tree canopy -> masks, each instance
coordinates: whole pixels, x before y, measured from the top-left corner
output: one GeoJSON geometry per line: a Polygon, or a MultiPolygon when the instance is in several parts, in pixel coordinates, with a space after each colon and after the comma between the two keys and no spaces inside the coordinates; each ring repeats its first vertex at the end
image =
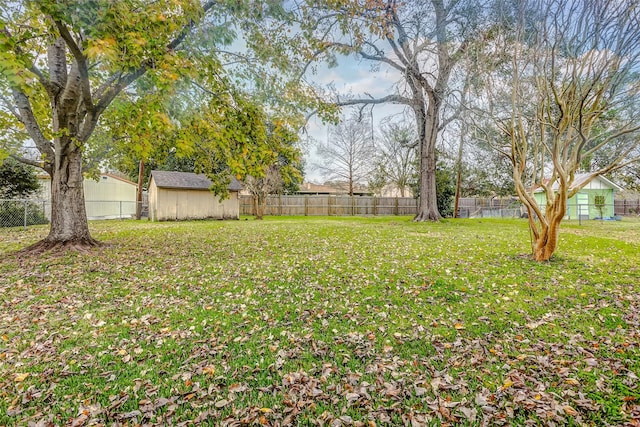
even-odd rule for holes
{"type": "Polygon", "coordinates": [[[254,1],[232,2],[163,0],[152,2],[138,0],[108,1],[22,1],[6,1],[1,8],[0,99],[5,107],[0,110],[0,120],[6,130],[1,137],[2,148],[23,162],[43,168],[52,178],[52,216],[50,234],[42,243],[42,248],[70,244],[80,246],[95,244],[88,231],[82,191],[83,172],[90,154],[100,155],[117,144],[144,158],[165,135],[171,135],[173,145],[185,153],[198,152],[198,166],[213,179],[219,191],[231,175],[259,175],[272,151],[265,137],[266,112],[263,106],[250,100],[229,73],[224,63],[223,47],[233,41],[237,31],[243,31],[245,40],[255,40],[261,30],[256,23],[274,16],[284,20],[284,10],[278,3],[254,1]],[[89,143],[96,128],[103,130],[109,125],[118,131],[102,133],[102,145],[89,143]],[[183,94],[174,105],[184,116],[170,114],[167,95],[177,95],[181,90],[183,94]],[[32,144],[36,153],[25,151],[25,142],[32,144]],[[197,89],[206,96],[192,96],[197,89]]]}

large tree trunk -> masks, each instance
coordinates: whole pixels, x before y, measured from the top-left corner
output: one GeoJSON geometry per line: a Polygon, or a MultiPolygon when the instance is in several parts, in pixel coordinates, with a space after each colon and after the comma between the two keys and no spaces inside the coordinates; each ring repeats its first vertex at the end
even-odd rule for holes
{"type": "Polygon", "coordinates": [[[254,204],[254,215],[256,220],[262,220],[263,218],[265,206],[265,202],[263,197],[262,197],[258,194],[254,194],[253,198],[254,204]]]}
{"type": "Polygon", "coordinates": [[[464,135],[462,131],[460,135],[460,140],[457,159],[456,160],[456,189],[454,199],[454,218],[459,218],[459,201],[461,193],[462,167],[462,161],[464,142],[464,135]]]}
{"type": "Polygon", "coordinates": [[[437,204],[436,175],[436,159],[435,152],[430,152],[426,150],[421,157],[420,189],[419,210],[417,214],[414,218],[414,221],[438,221],[442,218],[439,212],[437,204]]]}
{"type": "Polygon", "coordinates": [[[88,225],[83,189],[82,160],[82,153],[80,149],[75,148],[68,151],[66,156],[59,156],[52,169],[51,180],[51,221],[49,235],[43,240],[27,248],[27,252],[39,252],[59,248],[68,248],[80,250],[85,250],[100,244],[90,236],[88,225]]]}
{"type": "Polygon", "coordinates": [[[144,161],[140,159],[139,164],[139,169],[138,182],[136,196],[136,219],[139,220],[141,219],[142,211],[143,191],[144,173],[144,161]]]}
{"type": "Polygon", "coordinates": [[[420,143],[420,186],[419,190],[420,194],[418,212],[414,218],[415,222],[430,221],[438,221],[442,218],[439,212],[437,204],[436,173],[436,144],[438,124],[437,107],[432,99],[428,106],[428,113],[423,107],[415,110],[418,123],[420,143]]]}

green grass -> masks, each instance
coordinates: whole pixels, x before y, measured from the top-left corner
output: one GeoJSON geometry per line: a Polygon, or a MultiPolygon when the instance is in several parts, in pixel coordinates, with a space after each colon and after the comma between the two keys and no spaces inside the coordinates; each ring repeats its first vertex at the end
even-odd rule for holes
{"type": "Polygon", "coordinates": [[[640,221],[564,223],[559,248],[551,263],[531,262],[527,223],[517,220],[449,220],[434,224],[415,224],[408,218],[277,218],[258,221],[156,223],[128,221],[92,222],[92,235],[108,245],[87,253],[46,254],[37,258],[20,256],[14,252],[45,236],[46,228],[0,230],[0,425],[22,425],[43,421],[60,424],[173,424],[202,420],[214,425],[261,423],[267,425],[454,425],[508,424],[620,425],[640,416],[640,354],[640,221]]]}

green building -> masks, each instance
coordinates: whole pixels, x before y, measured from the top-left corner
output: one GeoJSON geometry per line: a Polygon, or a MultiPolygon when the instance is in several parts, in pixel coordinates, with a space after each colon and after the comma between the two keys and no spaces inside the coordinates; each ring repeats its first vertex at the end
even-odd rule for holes
{"type": "MultiPolygon", "coordinates": [[[[601,176],[594,177],[588,184],[584,185],[585,181],[589,180],[590,174],[577,174],[570,189],[582,187],[577,194],[569,199],[565,219],[579,219],[577,214],[580,214],[580,219],[613,218],[615,213],[614,210],[614,201],[615,191],[621,191],[622,188],[606,178],[601,176]]],[[[546,198],[544,189],[538,188],[534,193],[535,200],[544,211],[546,204],[546,198]]],[[[552,188],[557,189],[557,182],[552,188]]]]}

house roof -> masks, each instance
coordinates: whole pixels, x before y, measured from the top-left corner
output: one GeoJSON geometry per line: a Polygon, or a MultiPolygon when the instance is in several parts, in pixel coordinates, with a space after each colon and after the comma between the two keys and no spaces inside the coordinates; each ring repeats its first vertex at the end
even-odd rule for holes
{"type": "Polygon", "coordinates": [[[137,183],[136,183],[125,178],[121,176],[110,173],[102,173],[101,176],[106,176],[120,181],[137,187],[137,183]]]}
{"type": "MultiPolygon", "coordinates": [[[[188,172],[166,171],[152,170],[151,174],[158,188],[182,189],[199,190],[209,190],[213,182],[203,174],[197,174],[188,172]]],[[[242,186],[238,180],[233,176],[227,190],[234,191],[238,191],[242,189],[242,186]]]]}
{"type": "MultiPolygon", "coordinates": [[[[348,194],[348,183],[335,183],[322,185],[306,182],[299,187],[299,189],[296,194],[336,195],[341,194],[348,194]]],[[[354,194],[359,195],[368,195],[373,193],[368,189],[360,185],[354,185],[354,194]]]]}
{"type": "MultiPolygon", "coordinates": [[[[593,174],[584,173],[584,174],[576,174],[572,188],[576,188],[576,187],[580,188],[585,185],[585,183],[593,174]]],[[[623,187],[621,187],[610,180],[603,176],[599,175],[594,179],[599,179],[607,185],[611,187],[616,190],[621,191],[623,187]]]]}
{"type": "Polygon", "coordinates": [[[330,186],[311,183],[305,182],[299,188],[298,193],[303,194],[334,194],[339,192],[339,189],[330,186]]]}
{"type": "MultiPolygon", "coordinates": [[[[136,183],[125,178],[121,176],[111,173],[100,173],[101,178],[102,177],[109,177],[122,182],[132,185],[137,187],[137,183],[136,183]]],[[[38,174],[37,178],[44,181],[49,180],[51,179],[50,175],[46,174],[38,174]]],[[[91,178],[87,178],[86,174],[84,177],[86,179],[93,179],[91,178]]]]}
{"type": "MultiPolygon", "coordinates": [[[[587,181],[591,180],[594,174],[586,173],[579,173],[574,176],[574,180],[569,189],[581,188],[587,185],[587,181]]],[[[624,190],[623,188],[611,181],[605,177],[600,175],[596,175],[593,180],[599,179],[606,185],[618,191],[624,190]]],[[[540,192],[544,192],[544,188],[538,186],[534,192],[538,193],[540,192]]],[[[553,190],[557,190],[559,185],[557,181],[553,185],[553,190]]]]}

